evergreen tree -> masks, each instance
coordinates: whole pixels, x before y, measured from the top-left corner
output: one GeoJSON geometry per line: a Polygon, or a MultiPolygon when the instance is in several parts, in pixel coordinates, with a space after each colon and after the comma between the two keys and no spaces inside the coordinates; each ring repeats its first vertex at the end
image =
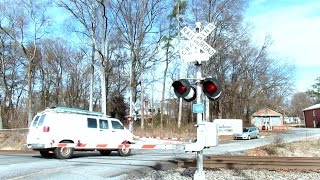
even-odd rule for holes
{"type": "Polygon", "coordinates": [[[306,92],[311,96],[311,98],[314,100],[315,104],[320,103],[320,77],[317,77],[315,81],[315,84],[312,85],[312,89],[310,89],[306,92]]]}

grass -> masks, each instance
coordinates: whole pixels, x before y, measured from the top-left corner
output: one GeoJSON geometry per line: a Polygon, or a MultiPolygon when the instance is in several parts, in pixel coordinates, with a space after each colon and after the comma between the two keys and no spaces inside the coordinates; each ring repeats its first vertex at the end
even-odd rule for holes
{"type": "Polygon", "coordinates": [[[269,156],[288,157],[320,157],[320,138],[310,138],[299,141],[292,142],[288,143],[284,143],[283,138],[280,137],[282,136],[276,136],[274,137],[274,141],[272,144],[261,147],[255,148],[247,151],[247,155],[250,156],[269,156]]]}
{"type": "Polygon", "coordinates": [[[21,150],[25,149],[23,145],[26,143],[27,130],[13,130],[11,131],[1,131],[0,136],[0,150],[21,150]]]}
{"type": "Polygon", "coordinates": [[[151,127],[153,126],[146,125],[143,130],[139,125],[135,125],[133,130],[133,134],[137,136],[154,137],[159,137],[176,138],[180,138],[184,140],[197,137],[196,136],[196,127],[193,125],[184,125],[179,128],[175,125],[166,125],[162,128],[159,126],[160,125],[151,127]]]}

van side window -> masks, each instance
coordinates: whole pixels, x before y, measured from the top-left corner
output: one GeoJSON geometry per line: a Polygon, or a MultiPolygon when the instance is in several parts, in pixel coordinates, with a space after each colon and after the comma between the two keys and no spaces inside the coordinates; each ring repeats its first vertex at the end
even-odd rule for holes
{"type": "Polygon", "coordinates": [[[97,128],[97,120],[93,118],[87,118],[87,122],[88,128],[97,128]]]}
{"type": "Polygon", "coordinates": [[[108,120],[99,119],[99,123],[100,129],[109,129],[108,120]]]}
{"type": "Polygon", "coordinates": [[[43,125],[46,114],[44,114],[40,117],[39,121],[38,126],[42,126],[43,125]]]}
{"type": "Polygon", "coordinates": [[[32,127],[35,127],[37,125],[39,118],[39,116],[36,116],[33,122],[32,127]]]}
{"type": "Polygon", "coordinates": [[[124,129],[124,126],[117,121],[111,121],[112,125],[112,128],[115,129],[124,129]]]}

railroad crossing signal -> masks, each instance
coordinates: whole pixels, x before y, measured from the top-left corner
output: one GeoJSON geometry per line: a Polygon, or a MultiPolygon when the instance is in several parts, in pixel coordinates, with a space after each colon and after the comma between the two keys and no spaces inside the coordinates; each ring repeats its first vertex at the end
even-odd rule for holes
{"type": "MultiPolygon", "coordinates": [[[[186,101],[189,102],[195,100],[197,92],[195,87],[191,85],[189,81],[186,79],[182,79],[175,81],[172,83],[173,89],[174,87],[174,92],[177,97],[182,98],[186,101]]],[[[221,94],[221,86],[219,82],[216,79],[212,78],[207,78],[202,81],[201,81],[203,93],[211,100],[215,101],[218,100],[221,94]]]]}
{"type": "MultiPolygon", "coordinates": [[[[201,61],[207,60],[216,53],[216,50],[212,48],[209,44],[204,41],[207,36],[213,31],[215,27],[213,23],[210,23],[200,32],[201,24],[202,23],[198,22],[196,24],[196,34],[189,28],[185,27],[180,31],[182,35],[189,39],[189,43],[186,47],[181,50],[181,55],[182,59],[186,60],[191,62],[196,61],[196,87],[191,86],[188,80],[184,79],[181,79],[173,82],[174,91],[177,96],[189,102],[196,99],[196,104],[192,107],[197,115],[197,141],[185,146],[185,151],[197,151],[197,170],[194,175],[194,179],[205,179],[205,175],[203,171],[203,148],[207,146],[207,140],[208,134],[204,133],[206,131],[206,127],[204,123],[202,114],[204,111],[204,107],[201,101],[201,89],[208,98],[208,99],[217,101],[221,94],[221,90],[219,82],[212,78],[207,78],[203,80],[201,73],[201,61]]],[[[209,131],[216,133],[216,129],[213,124],[209,131]]]]}
{"type": "Polygon", "coordinates": [[[209,60],[209,57],[213,56],[216,52],[216,50],[214,49],[207,43],[203,40],[214,30],[215,27],[213,23],[209,23],[203,30],[198,33],[194,33],[190,28],[186,26],[180,31],[182,35],[189,39],[189,43],[186,47],[181,50],[181,55],[183,59],[190,61],[195,61],[195,59],[201,60],[202,61],[209,60]],[[204,52],[202,53],[194,49],[198,48],[200,49],[204,52]]]}

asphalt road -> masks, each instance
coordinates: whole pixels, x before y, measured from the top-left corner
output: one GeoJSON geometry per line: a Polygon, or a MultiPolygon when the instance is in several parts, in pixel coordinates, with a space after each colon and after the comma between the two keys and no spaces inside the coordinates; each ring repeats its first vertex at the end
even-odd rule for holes
{"type": "MultiPolygon", "coordinates": [[[[75,152],[73,159],[62,160],[51,158],[53,159],[47,159],[43,158],[36,152],[23,153],[19,152],[9,153],[0,152],[0,179],[60,179],[114,179],[128,179],[128,176],[139,175],[149,171],[152,169],[168,169],[173,167],[173,164],[168,163],[166,160],[171,160],[185,158],[192,158],[196,157],[196,153],[186,153],[182,150],[133,150],[131,156],[125,157],[120,157],[115,151],[109,156],[102,156],[97,152],[75,152]]],[[[260,146],[269,144],[275,141],[275,136],[267,136],[259,139],[247,140],[233,140],[226,143],[222,143],[215,147],[212,147],[204,150],[204,155],[216,155],[242,151],[260,146]]],[[[316,129],[296,128],[284,133],[280,133],[276,136],[281,138],[287,142],[299,140],[312,137],[320,137],[320,129],[316,129]]]]}

